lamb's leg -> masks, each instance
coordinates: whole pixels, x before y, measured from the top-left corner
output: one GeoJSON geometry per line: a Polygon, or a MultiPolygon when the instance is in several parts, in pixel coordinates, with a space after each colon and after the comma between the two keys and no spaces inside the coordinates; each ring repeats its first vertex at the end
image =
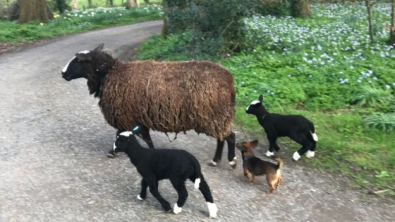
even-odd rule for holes
{"type": "Polygon", "coordinates": [[[231,133],[225,140],[227,141],[228,149],[228,155],[229,165],[234,169],[236,168],[237,164],[237,159],[235,155],[235,142],[236,144],[235,134],[236,133],[232,132],[231,133]]]}
{"type": "Polygon", "coordinates": [[[151,193],[160,203],[165,211],[169,211],[171,208],[169,202],[163,198],[160,194],[158,190],[158,182],[157,180],[153,178],[148,178],[150,179],[145,178],[144,180],[146,181],[149,187],[151,193]]]}
{"type": "Polygon", "coordinates": [[[207,203],[209,211],[210,218],[214,218],[217,217],[218,208],[217,207],[213,200],[213,198],[209,187],[203,176],[201,176],[201,181],[199,185],[199,189],[203,195],[207,203]]]}
{"type": "Polygon", "coordinates": [[[311,135],[309,136],[309,140],[310,140],[312,144],[309,150],[307,151],[306,156],[307,158],[311,158],[315,156],[315,152],[316,144],[317,142],[313,139],[311,135]]]}
{"type": "Polygon", "coordinates": [[[140,193],[137,197],[138,200],[143,200],[146,198],[146,194],[148,193],[146,193],[148,185],[146,181],[143,178],[141,181],[141,189],[140,193]]]}
{"type": "Polygon", "coordinates": [[[221,161],[222,153],[225,141],[223,139],[222,141],[218,139],[217,142],[217,146],[214,158],[208,163],[209,166],[213,166],[213,167],[217,166],[218,162],[220,162],[221,161]]]}
{"type": "MultiPolygon", "coordinates": [[[[109,158],[113,158],[117,155],[117,151],[116,153],[113,148],[112,149],[108,151],[107,156],[109,158]]],[[[118,129],[116,133],[116,138],[118,137],[120,133],[124,132],[124,130],[120,130],[118,129]]]]}
{"type": "Polygon", "coordinates": [[[149,133],[149,129],[146,127],[144,127],[142,126],[139,132],[139,137],[140,135],[142,139],[146,142],[149,147],[149,148],[153,149],[155,148],[153,144],[152,140],[149,133]]]}
{"type": "Polygon", "coordinates": [[[294,135],[294,134],[290,136],[291,139],[298,143],[302,145],[302,147],[297,151],[293,154],[293,160],[296,161],[312,147],[312,144],[306,136],[302,135],[294,135]]]}
{"type": "Polygon", "coordinates": [[[269,150],[265,153],[267,154],[265,155],[269,157],[274,155],[274,150],[279,151],[279,148],[277,144],[276,145],[277,136],[268,134],[267,137],[267,138],[269,142],[269,150]]]}
{"type": "Polygon", "coordinates": [[[178,199],[177,203],[175,203],[173,210],[174,213],[177,214],[181,213],[183,205],[184,205],[187,199],[188,195],[187,188],[186,190],[185,184],[185,180],[181,180],[178,178],[174,178],[176,179],[170,179],[171,182],[173,186],[176,190],[178,194],[178,199]]]}

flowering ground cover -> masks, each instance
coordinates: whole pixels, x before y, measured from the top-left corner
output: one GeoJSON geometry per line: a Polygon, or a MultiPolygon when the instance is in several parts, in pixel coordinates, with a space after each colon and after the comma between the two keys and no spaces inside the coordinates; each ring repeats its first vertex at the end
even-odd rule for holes
{"type": "MultiPolygon", "coordinates": [[[[381,190],[387,194],[395,194],[395,138],[395,61],[395,50],[385,42],[389,39],[390,4],[378,4],[373,7],[373,26],[374,40],[372,44],[369,35],[366,9],[363,4],[311,4],[312,17],[307,19],[296,19],[289,17],[255,16],[243,20],[243,32],[245,36],[241,52],[218,61],[233,73],[237,92],[237,105],[236,120],[244,129],[263,141],[266,136],[254,117],[245,114],[245,107],[253,100],[257,99],[261,93],[264,97],[264,103],[270,111],[289,114],[301,114],[314,121],[319,139],[316,158],[311,159],[301,158],[300,163],[308,166],[342,173],[349,176],[358,185],[374,190],[381,190]]],[[[140,59],[158,58],[165,60],[184,60],[190,58],[190,54],[184,53],[183,48],[187,48],[190,33],[170,36],[166,39],[156,35],[140,47],[140,59]]],[[[289,158],[299,145],[285,138],[280,141],[292,148],[285,148],[278,154],[284,158],[289,158]]]]}

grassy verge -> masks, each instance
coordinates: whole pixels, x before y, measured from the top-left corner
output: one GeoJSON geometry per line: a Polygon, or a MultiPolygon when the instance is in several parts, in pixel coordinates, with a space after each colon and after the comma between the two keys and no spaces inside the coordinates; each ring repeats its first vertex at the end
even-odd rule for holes
{"type": "Polygon", "coordinates": [[[61,15],[55,14],[55,19],[54,19],[47,23],[42,23],[34,22],[26,24],[17,24],[16,22],[6,21],[0,21],[0,43],[17,44],[29,42],[47,38],[53,38],[59,36],[107,27],[130,24],[145,21],[160,19],[162,18],[162,11],[160,6],[156,5],[146,5],[138,8],[127,10],[123,7],[103,8],[80,10],[65,13],[61,15]]]}
{"type": "MultiPolygon", "coordinates": [[[[339,172],[350,177],[358,185],[374,191],[384,191],[383,194],[395,196],[395,121],[393,121],[395,114],[395,78],[394,65],[395,51],[385,42],[388,37],[388,29],[390,8],[388,4],[379,4],[374,7],[373,14],[375,44],[369,41],[365,9],[362,3],[344,6],[340,4],[329,5],[312,5],[313,18],[307,19],[278,18],[269,16],[248,18],[244,20],[245,45],[241,53],[225,58],[216,60],[233,73],[237,95],[237,106],[236,121],[246,130],[263,139],[265,135],[255,118],[245,114],[245,107],[253,100],[257,99],[260,94],[264,94],[264,105],[272,112],[287,114],[301,114],[314,121],[319,139],[316,158],[310,159],[303,158],[299,161],[309,167],[317,167],[333,172],[339,172]]],[[[192,33],[185,33],[181,35],[174,35],[165,39],[155,35],[139,48],[138,59],[181,60],[203,57],[187,50],[192,33]]],[[[292,147],[288,152],[294,152],[299,145],[287,139],[281,139],[292,147]]],[[[292,153],[280,153],[282,157],[292,153]]]]}

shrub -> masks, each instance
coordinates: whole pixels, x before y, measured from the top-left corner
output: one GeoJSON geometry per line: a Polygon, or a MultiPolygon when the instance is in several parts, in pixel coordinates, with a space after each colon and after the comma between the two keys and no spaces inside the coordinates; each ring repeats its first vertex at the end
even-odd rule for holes
{"type": "Polygon", "coordinates": [[[367,125],[372,127],[377,128],[384,131],[385,132],[389,132],[395,129],[395,113],[374,113],[374,114],[367,116],[364,120],[367,125]]]}

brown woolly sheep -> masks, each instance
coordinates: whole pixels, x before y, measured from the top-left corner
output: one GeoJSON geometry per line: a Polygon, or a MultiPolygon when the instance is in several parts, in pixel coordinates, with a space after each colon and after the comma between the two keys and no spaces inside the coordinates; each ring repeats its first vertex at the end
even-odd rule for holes
{"type": "MultiPolygon", "coordinates": [[[[230,127],[234,119],[235,107],[235,92],[232,73],[217,64],[207,61],[169,62],[143,61],[137,61],[126,63],[117,60],[103,50],[103,44],[91,51],[81,51],[63,68],[62,73],[63,78],[68,81],[82,77],[86,78],[90,93],[99,98],[99,105],[106,121],[112,126],[118,130],[117,135],[122,132],[130,130],[137,125],[141,125],[140,135],[150,148],[154,148],[149,132],[150,129],[167,133],[171,132],[178,133],[193,129],[198,133],[202,133],[217,138],[217,148],[214,158],[208,165],[215,166],[221,159],[225,139],[228,144],[228,157],[229,163],[234,169],[236,165],[235,148],[235,135],[230,127]]],[[[111,149],[109,156],[116,154],[111,149]]]]}

